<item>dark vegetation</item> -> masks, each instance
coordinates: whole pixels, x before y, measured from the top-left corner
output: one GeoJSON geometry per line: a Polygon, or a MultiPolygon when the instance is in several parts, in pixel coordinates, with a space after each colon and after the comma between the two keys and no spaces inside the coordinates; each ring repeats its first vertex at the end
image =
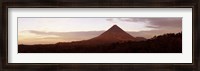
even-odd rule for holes
{"type": "Polygon", "coordinates": [[[38,45],[18,45],[18,52],[21,53],[182,53],[182,33],[175,33],[177,34],[171,33],[167,33],[169,34],[166,34],[158,36],[154,36],[153,38],[145,40],[146,41],[127,41],[105,44],[107,43],[104,43],[96,45],[92,44],[88,45],[80,44],[79,42],[63,43],[52,44],[38,45]]]}

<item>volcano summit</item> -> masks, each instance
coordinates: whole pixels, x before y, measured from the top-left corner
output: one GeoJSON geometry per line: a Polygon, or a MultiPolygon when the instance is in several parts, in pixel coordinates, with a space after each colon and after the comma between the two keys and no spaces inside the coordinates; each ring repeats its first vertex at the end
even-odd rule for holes
{"type": "Polygon", "coordinates": [[[127,41],[140,41],[146,39],[144,38],[140,38],[134,37],[129,34],[116,25],[113,25],[112,27],[100,35],[94,38],[90,39],[90,41],[95,41],[108,42],[112,42],[127,41]]]}
{"type": "Polygon", "coordinates": [[[129,34],[116,25],[114,25],[106,31],[100,35],[91,39],[87,40],[81,41],[82,44],[93,45],[94,43],[94,45],[98,44],[102,44],[113,43],[117,42],[132,41],[138,41],[147,40],[145,38],[141,37],[134,37],[129,34]]]}

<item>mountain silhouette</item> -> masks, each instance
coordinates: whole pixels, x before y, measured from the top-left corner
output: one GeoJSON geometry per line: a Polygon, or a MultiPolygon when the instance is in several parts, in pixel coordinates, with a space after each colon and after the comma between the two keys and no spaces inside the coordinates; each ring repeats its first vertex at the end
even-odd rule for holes
{"type": "Polygon", "coordinates": [[[129,34],[116,25],[113,25],[112,27],[100,35],[94,38],[87,40],[88,42],[93,43],[112,43],[116,42],[131,41],[138,41],[145,40],[145,38],[143,37],[134,37],[129,34]]]}
{"type": "MultiPolygon", "coordinates": [[[[133,41],[142,41],[147,39],[143,37],[134,37],[129,34],[116,25],[113,25],[113,26],[103,33],[98,36],[87,40],[77,41],[72,42],[71,44],[78,45],[96,45],[101,44],[99,45],[106,44],[114,43],[118,42],[133,41]]],[[[62,43],[64,42],[60,42],[56,44],[64,44],[67,42],[62,43]]]]}

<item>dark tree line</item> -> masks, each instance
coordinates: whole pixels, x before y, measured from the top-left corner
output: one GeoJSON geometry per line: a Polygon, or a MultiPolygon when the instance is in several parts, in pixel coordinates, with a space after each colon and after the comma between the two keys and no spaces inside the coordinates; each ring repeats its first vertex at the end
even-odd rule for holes
{"type": "Polygon", "coordinates": [[[36,45],[18,45],[18,52],[21,53],[181,53],[182,51],[182,33],[169,33],[167,34],[166,34],[158,36],[154,36],[153,38],[143,41],[135,42],[137,41],[126,41],[113,43],[97,45],[86,45],[74,42],[70,43],[65,43],[59,44],[61,43],[54,44],[36,45]]]}

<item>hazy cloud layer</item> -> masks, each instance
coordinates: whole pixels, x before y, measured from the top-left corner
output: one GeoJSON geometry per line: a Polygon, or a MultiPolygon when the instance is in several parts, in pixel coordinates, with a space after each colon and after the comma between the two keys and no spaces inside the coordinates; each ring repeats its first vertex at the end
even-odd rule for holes
{"type": "MultiPolygon", "coordinates": [[[[135,22],[133,23],[143,22],[147,24],[146,27],[150,28],[163,29],[170,29],[168,28],[173,29],[178,29],[176,28],[181,29],[182,27],[182,17],[169,17],[167,18],[118,18],[118,20],[126,22],[135,22]]],[[[115,22],[115,20],[111,18],[109,19],[106,20],[108,21],[115,22]]]]}
{"type": "MultiPolygon", "coordinates": [[[[81,32],[45,32],[39,31],[31,30],[28,32],[38,35],[46,36],[44,35],[48,36],[51,35],[58,36],[55,38],[59,39],[64,39],[67,41],[65,42],[70,41],[74,41],[83,40],[90,39],[99,35],[104,32],[102,31],[95,31],[81,32]]],[[[51,37],[47,37],[50,38],[51,38],[51,37]]],[[[53,37],[54,38],[56,37],[53,37]]]]}

